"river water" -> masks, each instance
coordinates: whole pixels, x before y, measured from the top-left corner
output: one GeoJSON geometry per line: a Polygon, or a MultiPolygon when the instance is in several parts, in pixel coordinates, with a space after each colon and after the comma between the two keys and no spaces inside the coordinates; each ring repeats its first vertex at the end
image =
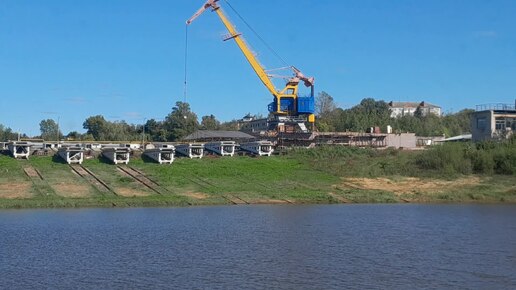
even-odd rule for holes
{"type": "Polygon", "coordinates": [[[52,288],[131,289],[175,288],[270,289],[322,289],[365,288],[388,289],[441,288],[516,289],[516,205],[312,205],[306,206],[265,205],[261,206],[226,206],[175,208],[22,210],[0,210],[0,289],[52,288]]]}

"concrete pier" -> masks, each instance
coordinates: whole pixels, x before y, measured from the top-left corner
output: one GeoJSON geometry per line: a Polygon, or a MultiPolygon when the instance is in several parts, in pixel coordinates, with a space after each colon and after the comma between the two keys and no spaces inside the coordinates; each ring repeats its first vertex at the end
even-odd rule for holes
{"type": "Polygon", "coordinates": [[[233,156],[235,152],[235,147],[236,143],[233,141],[221,141],[217,142],[213,142],[207,143],[204,145],[206,150],[219,155],[222,156],[233,156]]]}
{"type": "Polygon", "coordinates": [[[86,149],[97,152],[101,151],[102,145],[98,143],[85,143],[84,145],[86,149]]]}
{"type": "Polygon", "coordinates": [[[8,143],[8,148],[10,152],[14,158],[27,159],[29,158],[31,149],[31,145],[27,142],[12,142],[8,143]]]}
{"type": "Polygon", "coordinates": [[[240,144],[240,148],[245,151],[259,156],[271,156],[271,155],[274,151],[272,142],[268,141],[255,141],[257,142],[252,142],[244,143],[240,144]]]}
{"type": "Polygon", "coordinates": [[[157,147],[159,148],[146,149],[143,154],[156,161],[160,164],[170,164],[174,161],[175,147],[172,145],[166,145],[168,146],[157,147]]]}
{"type": "Polygon", "coordinates": [[[107,148],[102,148],[102,155],[111,161],[115,164],[127,164],[129,163],[130,155],[130,149],[128,148],[112,147],[105,147],[107,148]]]}
{"type": "Polygon", "coordinates": [[[204,154],[204,144],[195,144],[192,143],[188,144],[181,144],[175,145],[176,153],[177,153],[190,158],[202,158],[204,154]]]}
{"type": "Polygon", "coordinates": [[[73,147],[63,147],[59,148],[57,154],[64,160],[69,164],[82,164],[82,163],[84,159],[84,148],[82,147],[75,146],[73,147]]]}

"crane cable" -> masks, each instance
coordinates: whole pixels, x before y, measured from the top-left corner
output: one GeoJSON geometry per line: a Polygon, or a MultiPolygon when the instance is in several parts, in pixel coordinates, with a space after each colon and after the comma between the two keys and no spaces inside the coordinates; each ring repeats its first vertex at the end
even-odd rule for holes
{"type": "Polygon", "coordinates": [[[186,25],[185,28],[185,42],[184,61],[184,91],[183,100],[186,104],[187,98],[187,67],[188,49],[188,25],[186,25]]]}
{"type": "Polygon", "coordinates": [[[243,22],[255,35],[278,59],[283,63],[283,65],[290,67],[290,66],[274,49],[257,33],[248,23],[236,10],[228,1],[229,0],[224,0],[226,3],[233,11],[243,22]]]}

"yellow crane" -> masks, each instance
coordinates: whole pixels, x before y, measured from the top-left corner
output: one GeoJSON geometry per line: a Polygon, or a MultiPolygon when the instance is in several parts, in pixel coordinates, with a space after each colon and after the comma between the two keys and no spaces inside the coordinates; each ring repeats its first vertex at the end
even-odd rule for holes
{"type": "Polygon", "coordinates": [[[236,43],[253,69],[267,89],[270,91],[274,98],[272,103],[268,106],[269,112],[273,114],[283,122],[290,122],[299,123],[303,121],[307,121],[313,125],[315,121],[314,108],[314,78],[305,76],[302,72],[293,66],[288,67],[292,70],[293,75],[287,78],[286,86],[279,91],[272,82],[271,77],[262,66],[244,40],[241,34],[237,32],[234,26],[226,16],[218,3],[220,0],[209,0],[185,23],[189,25],[206,10],[210,9],[218,15],[222,22],[229,32],[228,36],[225,40],[234,39],[236,43]],[[301,98],[298,94],[298,84],[302,81],[305,86],[310,88],[310,96],[301,98]]]}

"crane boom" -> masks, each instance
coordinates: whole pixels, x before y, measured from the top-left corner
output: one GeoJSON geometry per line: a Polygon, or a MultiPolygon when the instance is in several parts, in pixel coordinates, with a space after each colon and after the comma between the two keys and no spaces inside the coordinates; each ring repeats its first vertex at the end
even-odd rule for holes
{"type": "Polygon", "coordinates": [[[235,28],[226,16],[220,7],[217,3],[220,0],[209,0],[185,23],[188,25],[190,24],[206,10],[211,7],[217,14],[228,31],[230,35],[224,40],[234,39],[240,49],[243,53],[249,63],[262,82],[271,93],[275,96],[279,95],[279,93],[275,87],[271,80],[250,49],[245,42],[241,34],[237,32],[235,28]]]}
{"type": "Polygon", "coordinates": [[[224,40],[234,39],[236,43],[255,72],[261,81],[274,97],[274,101],[269,106],[269,111],[275,115],[292,116],[298,116],[301,114],[308,114],[308,121],[314,124],[315,118],[313,111],[314,78],[303,75],[300,70],[292,66],[290,67],[293,71],[294,75],[288,79],[285,87],[281,90],[277,90],[270,77],[253,53],[244,40],[241,34],[237,32],[234,26],[229,20],[221,8],[217,3],[220,0],[209,0],[185,23],[189,25],[206,10],[210,9],[217,14],[228,31],[230,35],[224,40]],[[298,85],[301,80],[306,86],[311,88],[311,94],[309,102],[311,105],[307,107],[306,102],[298,102],[298,85]],[[301,110],[299,103],[305,104],[301,110]]]}
{"type": "Polygon", "coordinates": [[[223,23],[226,27],[230,34],[230,38],[233,38],[238,46],[241,50],[255,72],[266,87],[275,97],[279,95],[279,93],[269,77],[254,55],[245,42],[241,34],[237,33],[235,28],[228,19],[225,15],[220,7],[215,11],[220,18],[223,23]]]}

